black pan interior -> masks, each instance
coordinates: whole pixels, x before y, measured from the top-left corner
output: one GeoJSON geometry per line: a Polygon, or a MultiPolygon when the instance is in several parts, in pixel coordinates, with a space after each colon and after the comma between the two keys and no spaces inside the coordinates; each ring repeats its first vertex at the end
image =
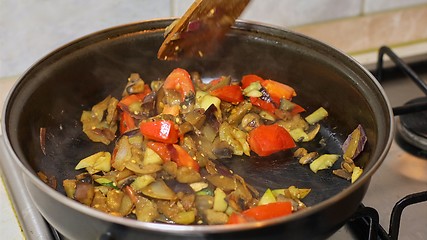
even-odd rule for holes
{"type": "MultiPolygon", "coordinates": [[[[7,132],[14,150],[23,163],[34,172],[40,171],[57,179],[59,191],[63,191],[61,183],[64,178],[73,178],[77,172],[73,170],[79,160],[91,154],[112,147],[93,143],[82,133],[80,119],[83,110],[87,110],[110,94],[119,97],[130,73],[137,72],[147,81],[163,78],[175,67],[181,67],[191,71],[198,71],[205,77],[213,77],[223,75],[230,75],[238,80],[242,75],[252,73],[289,84],[295,88],[298,94],[294,101],[304,106],[308,114],[323,105],[331,115],[323,124],[320,136],[305,147],[324,153],[342,153],[341,146],[346,137],[359,123],[363,125],[368,135],[368,144],[357,163],[367,170],[373,166],[385,145],[384,138],[388,135],[387,109],[376,88],[364,71],[353,68],[354,63],[320,43],[307,43],[306,38],[286,32],[277,32],[273,29],[253,27],[240,22],[231,32],[218,52],[203,59],[191,59],[175,62],[160,61],[156,59],[156,54],[162,40],[163,29],[157,29],[156,23],[143,31],[147,26],[135,24],[126,27],[100,32],[89,38],[84,38],[52,53],[48,58],[43,59],[33,68],[24,75],[12,93],[7,107],[6,118],[7,132]],[[41,150],[39,138],[40,128],[46,128],[46,156],[41,150]],[[326,145],[320,144],[320,139],[326,140],[326,145]]],[[[295,161],[287,151],[265,158],[256,157],[246,158],[239,157],[223,162],[261,190],[285,187],[292,185],[313,190],[305,202],[309,205],[328,199],[349,186],[349,182],[332,175],[331,170],[320,171],[316,175],[306,166],[302,166],[295,161]]],[[[340,160],[332,167],[338,169],[340,160]]],[[[159,22],[166,27],[169,22],[159,22]]]]}

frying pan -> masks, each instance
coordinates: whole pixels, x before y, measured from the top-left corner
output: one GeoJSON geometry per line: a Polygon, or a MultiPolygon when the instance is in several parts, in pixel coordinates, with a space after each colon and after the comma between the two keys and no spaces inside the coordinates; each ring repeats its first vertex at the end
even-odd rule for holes
{"type": "MultiPolygon", "coordinates": [[[[282,29],[241,21],[235,24],[218,51],[201,59],[187,59],[179,61],[160,61],[155,56],[162,41],[165,27],[172,23],[171,19],[139,22],[108,29],[84,37],[55,50],[32,66],[16,83],[9,95],[3,112],[2,125],[6,147],[11,156],[9,160],[20,166],[28,193],[45,219],[64,236],[70,239],[248,239],[324,239],[340,228],[359,206],[368,187],[371,177],[384,159],[391,144],[393,132],[393,119],[390,106],[381,87],[372,75],[354,60],[334,48],[308,37],[282,29]],[[247,224],[220,226],[184,226],[142,222],[113,216],[97,211],[66,197],[61,186],[62,180],[76,176],[74,169],[77,162],[84,157],[101,150],[111,150],[111,146],[91,142],[83,133],[79,119],[83,110],[87,110],[110,94],[119,97],[130,73],[137,72],[146,82],[163,78],[176,67],[198,72],[206,78],[228,75],[237,80],[243,75],[252,73],[293,86],[298,94],[293,100],[306,108],[308,114],[321,106],[328,110],[330,116],[323,123],[319,136],[311,143],[303,146],[310,150],[325,153],[342,153],[341,146],[346,137],[360,123],[365,129],[368,139],[365,149],[355,163],[364,168],[364,173],[354,184],[333,175],[331,170],[323,170],[315,174],[306,166],[302,166],[285,151],[265,158],[254,157],[248,158],[237,157],[222,163],[244,177],[251,184],[262,191],[266,188],[283,188],[291,185],[313,189],[304,202],[311,207],[287,217],[247,224]],[[48,186],[37,177],[38,170],[56,179],[59,185],[56,190],[48,186]],[[40,128],[46,128],[45,154],[40,147],[40,128]]],[[[331,169],[339,168],[340,159],[331,169]]]]}

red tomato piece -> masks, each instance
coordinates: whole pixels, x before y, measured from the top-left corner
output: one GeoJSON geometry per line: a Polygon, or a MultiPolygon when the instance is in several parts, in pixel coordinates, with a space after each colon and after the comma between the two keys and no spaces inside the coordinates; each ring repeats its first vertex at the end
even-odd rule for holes
{"type": "Polygon", "coordinates": [[[120,133],[122,134],[128,131],[132,130],[136,128],[135,122],[130,113],[123,111],[120,115],[120,133]]]}
{"type": "Polygon", "coordinates": [[[283,98],[290,100],[292,97],[296,96],[296,94],[295,90],[291,87],[282,83],[276,81],[270,80],[264,80],[261,84],[267,91],[274,102],[278,104],[280,103],[280,99],[283,98]]]}
{"type": "Polygon", "coordinates": [[[214,90],[209,93],[214,96],[215,96],[224,101],[229,102],[234,104],[238,104],[244,100],[241,87],[237,85],[228,85],[223,87],[214,90]]]}
{"type": "Polygon", "coordinates": [[[274,114],[274,113],[276,109],[275,105],[271,102],[268,102],[256,97],[250,97],[250,103],[261,108],[262,109],[274,114]]]}
{"type": "Polygon", "coordinates": [[[178,140],[179,136],[179,132],[177,127],[174,122],[173,122],[169,120],[158,120],[154,121],[142,122],[140,125],[140,131],[143,135],[149,139],[164,143],[176,143],[178,140]]]}
{"type": "Polygon", "coordinates": [[[179,92],[181,96],[181,100],[183,101],[189,94],[194,94],[195,90],[194,91],[194,86],[189,73],[185,70],[181,68],[176,68],[169,74],[164,83],[163,87],[166,89],[173,89],[179,92]]]}
{"type": "Polygon", "coordinates": [[[171,153],[171,160],[177,163],[178,166],[185,166],[194,169],[195,171],[199,171],[199,167],[200,169],[198,162],[191,157],[186,151],[186,150],[179,145],[175,144],[172,144],[173,147],[169,149],[171,153]]]}
{"type": "Polygon", "coordinates": [[[250,75],[245,75],[243,76],[241,81],[242,89],[244,89],[250,85],[250,84],[254,82],[258,82],[262,83],[264,80],[264,79],[254,74],[248,74],[250,75]]]}
{"type": "Polygon", "coordinates": [[[168,144],[157,142],[149,141],[151,142],[147,142],[147,147],[148,147],[158,154],[162,159],[164,161],[169,161],[171,160],[171,156],[170,152],[168,148],[168,144]]]}
{"type": "Polygon", "coordinates": [[[283,128],[276,124],[270,125],[262,125],[256,128],[249,132],[248,138],[248,142],[252,151],[253,151],[260,156],[267,156],[277,152],[295,147],[296,145],[289,133],[283,128]]]}
{"type": "Polygon", "coordinates": [[[274,202],[264,205],[257,206],[246,210],[242,212],[242,214],[247,217],[252,218],[258,221],[271,219],[288,215],[292,213],[292,206],[291,202],[274,202]]]}

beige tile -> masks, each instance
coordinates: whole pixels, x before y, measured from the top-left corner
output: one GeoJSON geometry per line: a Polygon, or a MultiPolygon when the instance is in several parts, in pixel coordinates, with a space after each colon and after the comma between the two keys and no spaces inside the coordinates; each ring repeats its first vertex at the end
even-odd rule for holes
{"type": "Polygon", "coordinates": [[[322,41],[348,53],[353,53],[377,48],[383,45],[395,45],[410,44],[411,42],[420,41],[427,39],[427,5],[423,5],[417,7],[404,9],[359,17],[324,23],[297,27],[292,29],[296,31],[322,41]]]}

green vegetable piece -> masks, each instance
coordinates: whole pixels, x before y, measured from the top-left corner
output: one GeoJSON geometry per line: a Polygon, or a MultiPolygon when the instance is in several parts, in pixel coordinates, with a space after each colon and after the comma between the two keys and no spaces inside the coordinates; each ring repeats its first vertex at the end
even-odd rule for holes
{"type": "Polygon", "coordinates": [[[203,196],[214,196],[214,193],[211,188],[205,188],[201,190],[196,192],[196,195],[203,196]]]}
{"type": "Polygon", "coordinates": [[[308,141],[309,137],[307,133],[301,128],[296,128],[289,131],[289,133],[295,142],[304,142],[308,141]]]}
{"type": "Polygon", "coordinates": [[[316,123],[328,116],[328,113],[322,106],[315,111],[306,117],[305,120],[311,125],[316,123]]]}
{"type": "Polygon", "coordinates": [[[226,198],[226,194],[222,189],[218,188],[216,188],[214,192],[214,197],[213,210],[220,212],[224,212],[227,209],[228,205],[225,199],[226,198]]]}
{"type": "Polygon", "coordinates": [[[327,169],[329,168],[338,160],[339,156],[340,155],[334,154],[323,154],[312,162],[310,165],[310,169],[315,173],[317,173],[317,171],[327,169]]]}
{"type": "Polygon", "coordinates": [[[151,183],[155,181],[155,178],[150,175],[144,175],[137,177],[130,185],[134,190],[138,191],[149,185],[151,183]]]}
{"type": "Polygon", "coordinates": [[[360,177],[363,172],[363,169],[359,167],[356,166],[353,170],[351,177],[351,183],[353,183],[360,177]]]}
{"type": "Polygon", "coordinates": [[[258,203],[258,205],[265,205],[271,203],[273,203],[277,201],[274,194],[273,193],[271,189],[267,189],[261,198],[258,203]]]}
{"type": "Polygon", "coordinates": [[[288,189],[292,197],[292,198],[297,199],[302,199],[306,197],[311,190],[312,189],[304,189],[298,188],[294,186],[290,186],[288,189]]]}
{"type": "Polygon", "coordinates": [[[260,83],[258,82],[252,82],[251,84],[244,89],[243,90],[243,95],[250,97],[258,97],[262,96],[262,93],[260,91],[262,87],[260,83]]]}
{"type": "Polygon", "coordinates": [[[190,211],[186,211],[180,212],[171,219],[176,223],[179,224],[187,225],[193,223],[195,220],[195,211],[191,210],[190,211]]]}

